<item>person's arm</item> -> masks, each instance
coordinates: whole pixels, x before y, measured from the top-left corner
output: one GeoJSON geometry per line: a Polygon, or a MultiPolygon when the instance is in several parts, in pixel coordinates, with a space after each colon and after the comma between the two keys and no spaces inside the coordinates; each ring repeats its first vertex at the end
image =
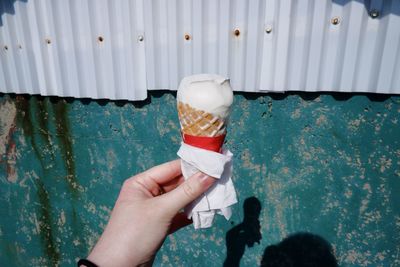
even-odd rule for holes
{"type": "Polygon", "coordinates": [[[101,267],[116,266],[147,266],[152,264],[156,254],[167,235],[191,223],[180,210],[193,201],[206,191],[214,183],[215,179],[200,172],[185,181],[181,173],[180,160],[176,160],[152,168],[125,181],[123,185],[107,226],[99,240],[89,255],[87,259],[101,267]]]}

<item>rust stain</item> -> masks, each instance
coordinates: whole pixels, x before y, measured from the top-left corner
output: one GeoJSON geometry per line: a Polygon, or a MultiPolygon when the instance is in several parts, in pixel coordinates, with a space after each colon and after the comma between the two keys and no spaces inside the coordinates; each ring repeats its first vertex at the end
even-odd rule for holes
{"type": "MultiPolygon", "coordinates": [[[[35,181],[38,199],[40,203],[38,212],[40,216],[38,226],[38,233],[40,234],[41,242],[47,257],[52,263],[54,265],[58,264],[60,257],[59,253],[55,246],[53,235],[50,199],[49,194],[43,182],[38,177],[35,181]]],[[[30,100],[22,96],[17,96],[15,103],[16,104],[17,112],[16,120],[22,127],[25,137],[30,139],[31,146],[39,161],[42,169],[45,175],[47,174],[44,161],[39,148],[37,141],[34,137],[33,123],[31,117],[31,104],[30,100]]]]}
{"type": "MultiPolygon", "coordinates": [[[[43,140],[47,146],[51,147],[52,146],[50,140],[51,140],[51,136],[50,136],[48,124],[49,124],[48,117],[48,109],[44,99],[39,101],[36,97],[34,102],[36,105],[38,110],[37,114],[40,116],[37,116],[38,123],[39,129],[39,133],[43,136],[43,140]]],[[[53,161],[54,159],[54,154],[53,156],[53,161]]]]}
{"type": "MultiPolygon", "coordinates": [[[[40,142],[34,134],[34,123],[33,118],[37,118],[38,130],[37,134],[38,134],[45,146],[47,146],[51,152],[52,161],[55,159],[51,142],[50,143],[51,138],[48,115],[50,111],[48,105],[48,99],[39,99],[35,97],[31,99],[29,99],[22,97],[17,97],[16,105],[17,107],[17,119],[22,126],[25,137],[29,137],[33,149],[39,160],[44,171],[46,171],[45,164],[46,163],[43,157],[43,149],[41,149],[40,142]]],[[[66,104],[64,100],[60,100],[52,106],[55,116],[55,121],[57,134],[55,135],[58,137],[67,173],[67,178],[68,186],[71,190],[74,197],[76,197],[78,184],[76,181],[75,164],[72,147],[72,143],[70,135],[66,104]]]]}
{"type": "Polygon", "coordinates": [[[37,141],[34,137],[34,128],[33,123],[31,118],[32,114],[31,109],[31,104],[28,98],[21,96],[17,96],[15,103],[17,111],[16,121],[18,125],[22,128],[25,138],[29,139],[34,152],[38,159],[41,165],[42,170],[46,173],[45,163],[41,154],[41,150],[39,148],[37,141]]]}
{"type": "MultiPolygon", "coordinates": [[[[55,242],[53,236],[55,234],[51,227],[52,223],[49,191],[44,183],[43,179],[50,179],[52,176],[48,167],[49,160],[54,160],[55,157],[51,140],[54,135],[59,140],[59,147],[65,168],[67,173],[66,178],[67,185],[70,190],[72,211],[71,218],[72,234],[75,238],[80,237],[79,229],[81,229],[82,222],[75,208],[77,199],[79,198],[78,185],[76,181],[75,164],[72,147],[72,142],[67,115],[66,101],[60,100],[53,104],[48,98],[27,97],[17,96],[15,103],[17,111],[17,122],[23,130],[24,137],[29,141],[43,172],[43,176],[37,179],[37,192],[41,208],[40,211],[41,217],[40,228],[42,243],[48,257],[53,264],[59,260],[59,253],[54,246],[55,242]],[[46,151],[45,147],[49,147],[52,153],[50,159],[46,157],[46,151]],[[49,126],[54,121],[56,133],[53,134],[49,126]],[[54,113],[54,120],[49,120],[48,114],[54,113]]],[[[80,248],[87,247],[87,243],[84,239],[85,242],[80,242],[80,248]]]]}
{"type": "Polygon", "coordinates": [[[72,139],[70,135],[70,130],[69,123],[67,115],[67,106],[65,100],[58,100],[57,103],[53,104],[53,108],[55,115],[55,120],[56,126],[57,136],[60,142],[62,154],[67,172],[67,176],[66,179],[73,196],[77,198],[78,192],[78,185],[76,177],[75,168],[75,162],[73,150],[72,145],[72,139]]]}
{"type": "Polygon", "coordinates": [[[79,197],[79,186],[76,175],[75,168],[75,161],[74,157],[73,144],[68,117],[67,104],[65,100],[58,99],[56,103],[53,104],[53,109],[55,117],[56,131],[62,153],[63,162],[64,162],[67,173],[66,179],[68,186],[72,198],[71,202],[72,208],[72,217],[73,233],[72,233],[75,238],[75,245],[81,249],[87,248],[87,240],[80,238],[79,230],[83,223],[75,207],[77,203],[76,202],[79,197]]]}
{"type": "Polygon", "coordinates": [[[40,202],[39,210],[40,218],[39,225],[40,237],[46,254],[51,263],[56,266],[60,260],[60,254],[55,242],[54,237],[52,226],[51,209],[49,194],[45,187],[44,183],[40,179],[36,179],[35,183],[37,187],[37,192],[38,198],[40,202]]]}

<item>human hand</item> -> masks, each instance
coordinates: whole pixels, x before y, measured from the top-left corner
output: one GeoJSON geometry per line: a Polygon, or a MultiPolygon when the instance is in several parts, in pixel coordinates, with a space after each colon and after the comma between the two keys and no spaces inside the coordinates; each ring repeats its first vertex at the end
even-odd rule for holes
{"type": "Polygon", "coordinates": [[[167,235],[191,223],[189,219],[180,210],[204,193],[214,183],[215,179],[200,172],[197,173],[185,181],[181,173],[181,160],[175,160],[155,167],[128,179],[124,182],[108,223],[102,235],[88,257],[89,260],[101,267],[114,266],[144,266],[151,265],[157,252],[167,235]]]}

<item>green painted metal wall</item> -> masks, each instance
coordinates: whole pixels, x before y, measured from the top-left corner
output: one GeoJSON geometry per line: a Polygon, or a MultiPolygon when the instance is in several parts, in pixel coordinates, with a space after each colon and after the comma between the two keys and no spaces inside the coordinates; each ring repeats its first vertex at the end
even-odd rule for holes
{"type": "MultiPolygon", "coordinates": [[[[262,238],[260,243],[247,248],[241,260],[241,266],[257,266],[266,247],[279,242],[290,234],[305,231],[321,236],[332,245],[340,266],[400,266],[400,121],[400,97],[301,94],[303,95],[273,95],[237,94],[226,144],[235,155],[234,179],[240,201],[230,222],[217,218],[214,228],[196,231],[189,227],[169,237],[157,257],[155,266],[222,266],[226,256],[225,238],[227,231],[243,220],[243,201],[249,197],[256,197],[261,203],[260,221],[262,238]]],[[[180,143],[179,127],[173,94],[164,92],[152,92],[148,101],[134,103],[13,96],[2,95],[0,104],[0,266],[72,266],[78,257],[85,256],[94,244],[105,225],[121,185],[125,178],[160,163],[174,159],[180,143]]]]}

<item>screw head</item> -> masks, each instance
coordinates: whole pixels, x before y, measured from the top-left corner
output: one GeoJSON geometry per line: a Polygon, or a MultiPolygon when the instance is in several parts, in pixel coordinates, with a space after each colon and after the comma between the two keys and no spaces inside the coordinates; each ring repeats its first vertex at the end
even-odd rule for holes
{"type": "Polygon", "coordinates": [[[379,17],[380,13],[378,10],[374,9],[369,12],[370,17],[374,19],[379,17]]]}
{"type": "Polygon", "coordinates": [[[272,32],[272,27],[271,26],[267,26],[265,29],[265,31],[268,35],[269,34],[272,32]]]}
{"type": "Polygon", "coordinates": [[[234,34],[236,37],[240,36],[240,30],[238,28],[234,30],[234,34]]]}
{"type": "Polygon", "coordinates": [[[139,35],[137,39],[139,42],[145,41],[144,40],[144,36],[143,35],[139,35]]]}
{"type": "Polygon", "coordinates": [[[338,17],[334,17],[331,19],[331,23],[334,25],[338,25],[340,22],[340,18],[338,17]]]}
{"type": "Polygon", "coordinates": [[[98,36],[98,38],[97,39],[99,43],[100,41],[100,43],[104,41],[104,37],[102,36],[98,36]]]}
{"type": "Polygon", "coordinates": [[[188,41],[191,39],[191,36],[188,34],[185,34],[184,38],[187,42],[188,41]]]}
{"type": "Polygon", "coordinates": [[[45,41],[47,44],[51,44],[51,39],[50,38],[46,38],[45,41]]]}

